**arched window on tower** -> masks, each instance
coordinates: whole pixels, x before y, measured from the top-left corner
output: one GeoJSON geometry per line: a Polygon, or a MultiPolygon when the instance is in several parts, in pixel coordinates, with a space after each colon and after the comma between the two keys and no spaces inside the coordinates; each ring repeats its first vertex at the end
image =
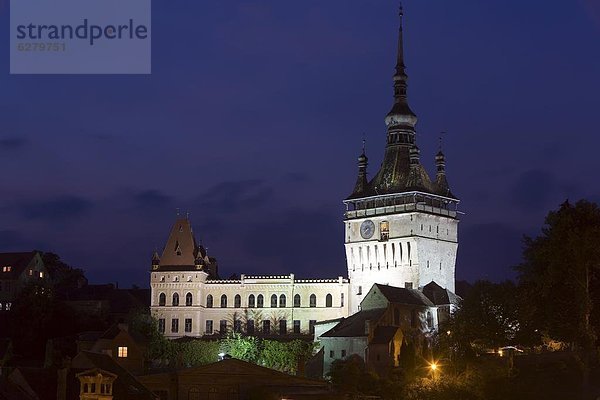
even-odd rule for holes
{"type": "Polygon", "coordinates": [[[221,297],[220,303],[220,307],[223,308],[227,308],[227,297],[224,293],[221,297]]]}
{"type": "Polygon", "coordinates": [[[264,298],[262,294],[259,294],[257,297],[257,308],[263,308],[264,304],[264,298]]]}
{"type": "Polygon", "coordinates": [[[277,296],[278,295],[274,294],[271,297],[271,308],[277,308],[277,296]]]}
{"type": "Polygon", "coordinates": [[[279,298],[279,307],[281,308],[285,308],[286,306],[286,296],[283,294],[281,294],[279,298]]]}
{"type": "Polygon", "coordinates": [[[298,294],[297,293],[294,297],[294,307],[301,307],[301,296],[298,294]]]}
{"type": "Polygon", "coordinates": [[[311,293],[309,303],[309,307],[314,308],[316,307],[316,295],[311,293]]]}
{"type": "Polygon", "coordinates": [[[164,293],[160,293],[159,298],[159,306],[165,306],[166,304],[166,294],[164,293]]]}
{"type": "Polygon", "coordinates": [[[427,317],[427,325],[429,329],[433,329],[434,325],[433,316],[431,312],[429,310],[427,313],[426,319],[427,317]]]}
{"type": "Polygon", "coordinates": [[[172,297],[172,306],[179,306],[179,297],[178,293],[174,293],[172,297]]]}
{"type": "Polygon", "coordinates": [[[250,308],[254,308],[255,306],[255,296],[252,294],[250,294],[248,300],[248,307],[250,308]]]}
{"type": "Polygon", "coordinates": [[[207,297],[206,303],[206,307],[208,308],[212,308],[213,306],[213,297],[210,293],[207,297]]]}
{"type": "Polygon", "coordinates": [[[186,306],[192,306],[193,304],[193,298],[192,293],[188,292],[186,295],[186,306]]]}
{"type": "Polygon", "coordinates": [[[344,293],[341,293],[340,299],[340,303],[341,307],[344,307],[344,293]]]}
{"type": "Polygon", "coordinates": [[[326,299],[326,307],[332,307],[332,296],[331,294],[327,294],[326,299]]]}
{"type": "Polygon", "coordinates": [[[238,293],[234,298],[234,307],[236,308],[240,308],[241,306],[241,297],[238,293]]]}

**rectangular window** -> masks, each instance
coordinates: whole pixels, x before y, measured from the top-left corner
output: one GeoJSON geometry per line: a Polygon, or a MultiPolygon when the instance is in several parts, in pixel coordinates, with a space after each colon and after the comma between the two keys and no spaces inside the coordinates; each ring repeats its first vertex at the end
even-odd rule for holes
{"type": "Polygon", "coordinates": [[[270,327],[270,322],[269,320],[265,320],[264,322],[263,320],[263,334],[267,334],[266,335],[270,334],[271,326],[270,327]]]}
{"type": "Polygon", "coordinates": [[[247,333],[250,335],[254,334],[255,330],[255,324],[254,320],[248,320],[247,323],[247,333]]]}
{"type": "Polygon", "coordinates": [[[379,224],[379,236],[381,241],[383,242],[387,241],[390,237],[390,223],[387,221],[381,221],[379,224]]]}
{"type": "Polygon", "coordinates": [[[279,333],[280,335],[284,335],[287,334],[287,320],[280,320],[279,323],[279,333]]]}
{"type": "Polygon", "coordinates": [[[127,358],[128,354],[128,348],[126,347],[118,347],[118,357],[121,358],[127,358]]]}
{"type": "Polygon", "coordinates": [[[171,332],[173,333],[177,333],[178,331],[179,323],[179,319],[174,318],[173,320],[172,318],[172,323],[171,332]]]}
{"type": "Polygon", "coordinates": [[[312,336],[315,332],[315,330],[316,320],[310,320],[309,323],[309,332],[312,336]]]}
{"type": "Polygon", "coordinates": [[[164,318],[160,318],[158,321],[158,329],[161,334],[164,334],[165,332],[165,320],[164,318]]]}
{"type": "Polygon", "coordinates": [[[299,320],[294,320],[293,323],[293,332],[296,334],[300,334],[301,332],[301,321],[299,320]]]}
{"type": "Polygon", "coordinates": [[[413,289],[413,283],[411,282],[405,282],[405,289],[413,289]]]}
{"type": "Polygon", "coordinates": [[[190,318],[186,318],[185,321],[185,332],[192,332],[192,319],[190,318]]]}
{"type": "Polygon", "coordinates": [[[236,333],[240,333],[242,330],[242,321],[240,320],[235,320],[234,323],[234,330],[236,333]]]}
{"type": "Polygon", "coordinates": [[[223,334],[227,332],[227,320],[220,320],[220,326],[219,333],[223,334]]]}
{"type": "Polygon", "coordinates": [[[341,357],[344,358],[345,358],[347,353],[346,350],[341,350],[341,357]]]}
{"type": "Polygon", "coordinates": [[[330,350],[329,355],[330,358],[334,358],[335,357],[335,353],[334,350],[330,350]]]}
{"type": "Polygon", "coordinates": [[[358,286],[357,295],[362,295],[362,286],[358,286]]]}
{"type": "Polygon", "coordinates": [[[213,321],[211,320],[206,320],[206,322],[205,333],[211,335],[209,334],[213,334],[213,321]]]}

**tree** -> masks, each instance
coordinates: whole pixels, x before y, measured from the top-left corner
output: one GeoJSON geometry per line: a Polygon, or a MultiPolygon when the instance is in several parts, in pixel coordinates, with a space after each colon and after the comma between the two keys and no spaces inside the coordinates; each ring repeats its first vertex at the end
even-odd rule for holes
{"type": "Polygon", "coordinates": [[[535,238],[525,237],[524,242],[523,263],[517,267],[521,286],[526,290],[528,300],[534,309],[533,315],[535,324],[552,338],[571,343],[573,348],[579,351],[584,366],[583,389],[584,396],[589,390],[589,366],[597,351],[595,346],[600,322],[600,305],[598,301],[600,294],[600,209],[597,204],[582,200],[573,205],[567,201],[561,205],[559,209],[548,214],[540,236],[535,238]]]}
{"type": "Polygon", "coordinates": [[[600,292],[600,210],[596,204],[583,200],[573,205],[567,201],[556,211],[549,212],[541,233],[537,238],[524,237],[523,263],[517,267],[520,283],[527,294],[527,300],[535,310],[531,314],[536,326],[553,338],[569,343],[586,352],[593,350],[599,327],[600,317],[600,304],[597,299],[600,292]]]}
{"type": "Polygon", "coordinates": [[[486,348],[494,348],[515,343],[521,329],[519,314],[520,309],[518,292],[516,286],[510,281],[498,284],[485,281],[479,281],[474,284],[458,310],[448,323],[441,331],[440,338],[441,343],[454,348],[458,355],[468,355],[474,345],[486,348]],[[450,335],[445,334],[450,331],[450,335]]]}

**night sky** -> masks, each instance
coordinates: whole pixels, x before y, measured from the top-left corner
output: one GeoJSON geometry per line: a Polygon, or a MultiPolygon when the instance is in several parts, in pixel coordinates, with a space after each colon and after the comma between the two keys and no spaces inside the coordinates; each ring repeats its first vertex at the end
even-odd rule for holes
{"type": "MultiPolygon", "coordinates": [[[[197,237],[220,262],[221,274],[294,274],[304,277],[345,277],[342,200],[352,191],[357,172],[356,160],[365,134],[372,178],[382,159],[386,134],[384,119],[392,104],[392,89],[398,21],[396,1],[353,0],[253,1],[153,1],[152,76],[9,76],[8,1],[0,0],[0,135],[0,251],[46,250],[56,252],[69,264],[84,268],[90,281],[147,286],[151,254],[163,246],[178,208],[189,213],[197,237]]],[[[405,1],[405,47],[411,107],[419,117],[417,137],[422,162],[432,174],[441,131],[447,131],[443,145],[451,190],[462,200],[457,279],[502,279],[514,277],[511,267],[520,261],[522,234],[537,234],[546,213],[568,198],[599,200],[600,140],[600,0],[527,1],[517,0],[409,1],[405,1]]]]}

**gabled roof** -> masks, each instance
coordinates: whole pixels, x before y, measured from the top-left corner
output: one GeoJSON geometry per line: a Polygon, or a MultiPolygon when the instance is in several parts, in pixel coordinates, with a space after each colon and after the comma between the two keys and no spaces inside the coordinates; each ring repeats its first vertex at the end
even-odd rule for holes
{"type": "Polygon", "coordinates": [[[96,368],[115,374],[118,378],[115,380],[115,384],[113,392],[116,398],[132,398],[155,399],[156,397],[152,392],[141,383],[128,371],[117,363],[113,358],[106,354],[96,353],[88,351],[81,351],[73,360],[73,368],[78,368],[85,371],[96,368]]]}
{"type": "Polygon", "coordinates": [[[461,300],[459,296],[447,289],[443,288],[435,282],[433,281],[423,287],[423,294],[428,298],[436,305],[458,305],[461,300]]]}
{"type": "Polygon", "coordinates": [[[33,251],[29,252],[0,253],[0,277],[4,279],[17,279],[23,272],[32,262],[33,260],[40,253],[33,251]],[[11,272],[2,272],[2,268],[6,266],[11,266],[11,272]]]}
{"type": "MultiPolygon", "coordinates": [[[[322,387],[328,384],[321,380],[315,380],[291,375],[275,370],[232,358],[209,364],[195,367],[181,369],[176,371],[177,375],[182,376],[192,377],[200,375],[209,376],[214,376],[214,380],[224,377],[229,380],[237,378],[246,381],[250,381],[258,379],[263,379],[271,385],[294,385],[322,387]]],[[[152,374],[156,376],[161,374],[152,374]]]]}
{"type": "Polygon", "coordinates": [[[368,336],[365,326],[366,321],[372,321],[373,325],[382,317],[386,310],[385,308],[378,308],[380,309],[362,310],[343,320],[331,329],[320,336],[323,337],[364,337],[368,336]]]}
{"type": "Polygon", "coordinates": [[[415,289],[409,289],[380,284],[375,284],[374,287],[376,287],[390,303],[417,305],[433,307],[434,305],[423,293],[415,289]]]}

